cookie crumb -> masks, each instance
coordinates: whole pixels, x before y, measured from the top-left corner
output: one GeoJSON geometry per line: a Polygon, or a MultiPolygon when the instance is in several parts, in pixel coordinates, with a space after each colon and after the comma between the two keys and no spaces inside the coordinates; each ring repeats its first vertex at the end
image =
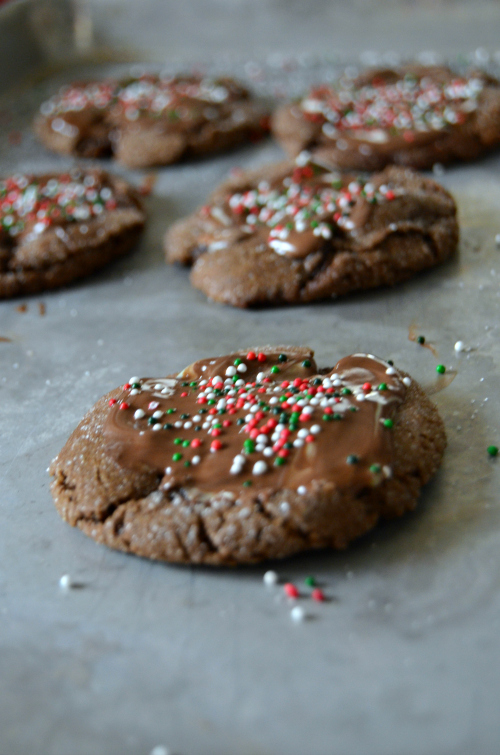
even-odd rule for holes
{"type": "Polygon", "coordinates": [[[40,316],[44,316],[46,313],[46,306],[43,302],[39,302],[38,305],[39,314],[40,316]]]}
{"type": "Polygon", "coordinates": [[[16,306],[16,311],[20,313],[24,313],[27,312],[28,308],[27,304],[21,304],[16,306]]]}

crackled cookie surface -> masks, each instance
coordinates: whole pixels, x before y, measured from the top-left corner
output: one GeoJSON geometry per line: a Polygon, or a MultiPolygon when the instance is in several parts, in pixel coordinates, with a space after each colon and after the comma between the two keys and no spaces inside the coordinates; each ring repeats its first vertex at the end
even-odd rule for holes
{"type": "Polygon", "coordinates": [[[273,116],[272,132],[290,155],[295,155],[308,148],[322,158],[326,157],[340,168],[378,170],[391,163],[428,169],[435,163],[473,159],[500,142],[500,83],[482,72],[459,75],[445,67],[413,65],[394,70],[388,69],[370,70],[355,78],[343,78],[335,84],[314,86],[301,101],[279,108],[273,116]]]}
{"type": "Polygon", "coordinates": [[[446,442],[444,428],[435,408],[417,384],[390,364],[365,353],[342,358],[333,369],[318,370],[311,350],[287,347],[267,347],[196,362],[177,375],[163,378],[134,378],[99,401],[79,425],[51,466],[53,496],[61,516],[101,543],[151,558],[170,561],[218,564],[235,564],[286,556],[307,548],[345,547],[351,540],[372,528],[381,517],[395,517],[415,506],[421,488],[438,469],[446,442]]]}
{"type": "Polygon", "coordinates": [[[455,202],[439,184],[408,169],[392,167],[370,175],[340,173],[302,152],[295,163],[287,162],[239,175],[222,185],[199,211],[173,225],[165,235],[166,260],[192,265],[191,282],[211,299],[236,306],[266,305],[307,302],[383,285],[392,285],[424,269],[441,263],[455,251],[458,237],[455,202]]]}
{"type": "Polygon", "coordinates": [[[121,81],[103,81],[76,83],[61,89],[59,93],[41,105],[40,112],[35,121],[35,131],[43,143],[54,151],[86,157],[99,157],[111,155],[129,167],[137,168],[172,163],[186,157],[194,157],[231,148],[241,143],[263,136],[268,130],[267,110],[251,98],[249,91],[231,78],[212,78],[196,76],[169,76],[145,75],[121,81]]]}
{"type": "Polygon", "coordinates": [[[0,180],[0,298],[33,293],[61,286],[95,271],[115,258],[128,252],[136,242],[144,225],[145,215],[135,191],[124,181],[99,170],[75,170],[68,173],[39,175],[17,174],[0,180]]]}

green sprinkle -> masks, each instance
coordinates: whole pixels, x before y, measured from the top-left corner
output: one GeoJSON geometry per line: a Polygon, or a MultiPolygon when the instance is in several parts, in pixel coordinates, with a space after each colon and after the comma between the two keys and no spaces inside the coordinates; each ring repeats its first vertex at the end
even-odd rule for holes
{"type": "Polygon", "coordinates": [[[250,439],[246,439],[243,444],[244,450],[248,453],[253,453],[255,449],[255,445],[254,441],[250,439]]]}
{"type": "Polygon", "coordinates": [[[280,396],[279,398],[279,402],[282,403],[286,401],[287,399],[287,397],[285,396],[280,396]]]}
{"type": "Polygon", "coordinates": [[[190,446],[190,442],[189,440],[185,440],[182,442],[182,446],[184,447],[188,447],[190,446]]]}
{"type": "Polygon", "coordinates": [[[199,414],[203,414],[207,413],[207,409],[203,408],[199,409],[198,412],[199,414]]]}
{"type": "Polygon", "coordinates": [[[436,370],[439,374],[443,374],[446,372],[446,368],[444,365],[440,364],[436,366],[436,370]]]}
{"type": "Polygon", "coordinates": [[[276,365],[271,368],[271,373],[276,374],[280,372],[280,368],[276,365]]]}
{"type": "Polygon", "coordinates": [[[287,442],[284,444],[284,448],[289,450],[293,448],[293,443],[289,442],[287,442]]]}
{"type": "Polygon", "coordinates": [[[281,457],[276,457],[274,461],[274,465],[277,466],[281,466],[285,463],[285,459],[281,457]]]}
{"type": "Polygon", "coordinates": [[[322,380],[319,378],[317,378],[312,381],[312,385],[317,386],[321,385],[322,384],[322,380]]]}
{"type": "Polygon", "coordinates": [[[181,383],[182,387],[185,387],[189,385],[189,384],[190,383],[185,381],[181,383]]]}
{"type": "Polygon", "coordinates": [[[339,413],[334,413],[333,415],[333,419],[336,420],[342,420],[342,415],[339,413]]]}
{"type": "Polygon", "coordinates": [[[210,405],[214,405],[216,404],[216,400],[214,399],[209,399],[207,403],[210,405]]]}
{"type": "Polygon", "coordinates": [[[201,431],[202,429],[203,428],[199,425],[198,425],[194,427],[194,430],[197,431],[201,431]]]}
{"type": "Polygon", "coordinates": [[[352,393],[351,389],[350,389],[346,387],[344,388],[342,388],[341,393],[343,395],[351,395],[352,393]]]}
{"type": "Polygon", "coordinates": [[[190,415],[188,413],[184,413],[180,415],[180,419],[188,419],[190,415]]]}
{"type": "Polygon", "coordinates": [[[351,454],[347,456],[346,461],[349,464],[353,465],[358,463],[359,459],[357,455],[351,454]]]}
{"type": "Polygon", "coordinates": [[[195,381],[193,381],[189,383],[189,386],[192,387],[197,387],[197,382],[195,381]]]}
{"type": "Polygon", "coordinates": [[[498,455],[499,451],[498,447],[493,445],[487,447],[487,451],[488,455],[492,457],[496,457],[498,455]]]}
{"type": "Polygon", "coordinates": [[[278,361],[281,362],[286,362],[288,358],[286,354],[282,353],[278,355],[278,361]]]}
{"type": "Polygon", "coordinates": [[[383,420],[383,424],[386,428],[390,429],[393,428],[394,424],[393,420],[389,418],[383,420]]]}
{"type": "Polygon", "coordinates": [[[173,424],[169,423],[167,423],[163,425],[163,429],[168,430],[173,428],[173,424]]]}
{"type": "Polygon", "coordinates": [[[252,484],[252,480],[247,480],[243,482],[243,486],[246,487],[250,487],[252,484]]]}
{"type": "Polygon", "coordinates": [[[218,410],[218,414],[221,415],[222,415],[226,413],[226,409],[224,408],[222,408],[218,410]]]}
{"type": "Polygon", "coordinates": [[[298,429],[298,424],[294,422],[290,422],[288,426],[288,427],[290,431],[294,431],[298,429]]]}
{"type": "Polygon", "coordinates": [[[178,437],[174,439],[174,444],[177,445],[181,445],[183,442],[182,438],[178,437]]]}
{"type": "Polygon", "coordinates": [[[290,421],[296,421],[300,416],[300,412],[292,412],[290,416],[290,421]]]}
{"type": "Polygon", "coordinates": [[[280,423],[285,424],[287,423],[289,419],[288,415],[284,412],[282,412],[279,417],[280,423]]]}
{"type": "Polygon", "coordinates": [[[423,345],[425,342],[425,338],[423,335],[419,335],[416,340],[418,344],[423,345]]]}
{"type": "Polygon", "coordinates": [[[243,418],[239,418],[236,423],[236,424],[241,426],[241,425],[245,424],[245,420],[243,418]]]}
{"type": "Polygon", "coordinates": [[[387,360],[387,363],[391,366],[395,365],[394,364],[393,360],[387,360]]]}
{"type": "Polygon", "coordinates": [[[378,464],[372,464],[369,469],[373,474],[377,474],[381,472],[381,466],[378,464]]]}
{"type": "Polygon", "coordinates": [[[322,417],[323,420],[326,421],[330,421],[332,419],[332,415],[326,414],[325,413],[322,417]]]}
{"type": "Polygon", "coordinates": [[[378,390],[381,391],[386,391],[387,389],[387,384],[385,383],[381,383],[380,385],[379,383],[378,390]]]}
{"type": "Polygon", "coordinates": [[[310,223],[311,228],[317,228],[319,226],[319,222],[314,220],[310,223]]]}
{"type": "Polygon", "coordinates": [[[182,458],[182,454],[180,453],[176,453],[172,455],[172,460],[176,462],[181,460],[182,458]]]}
{"type": "Polygon", "coordinates": [[[235,359],[234,363],[233,363],[236,367],[240,365],[242,362],[242,360],[238,358],[236,359],[235,359]]]}
{"type": "Polygon", "coordinates": [[[148,420],[148,425],[154,425],[158,423],[159,421],[159,420],[153,417],[150,417],[148,420]]]}
{"type": "Polygon", "coordinates": [[[349,409],[349,411],[354,412],[356,412],[360,410],[356,407],[352,406],[349,409]]]}
{"type": "Polygon", "coordinates": [[[171,408],[167,410],[167,414],[171,414],[176,412],[176,409],[175,408],[171,408]]]}
{"type": "Polygon", "coordinates": [[[212,428],[221,428],[222,426],[223,425],[219,422],[215,422],[217,423],[213,423],[212,428]]]}
{"type": "Polygon", "coordinates": [[[316,581],[314,577],[312,576],[307,576],[304,581],[305,585],[309,587],[313,587],[316,585],[316,581]]]}
{"type": "Polygon", "coordinates": [[[189,467],[191,464],[192,463],[188,460],[184,461],[184,467],[189,467]]]}
{"type": "Polygon", "coordinates": [[[303,361],[302,364],[303,367],[307,368],[311,367],[311,361],[308,359],[307,359],[303,361]]]}
{"type": "Polygon", "coordinates": [[[140,383],[136,383],[138,382],[131,384],[132,389],[140,389],[141,387],[140,383]]]}

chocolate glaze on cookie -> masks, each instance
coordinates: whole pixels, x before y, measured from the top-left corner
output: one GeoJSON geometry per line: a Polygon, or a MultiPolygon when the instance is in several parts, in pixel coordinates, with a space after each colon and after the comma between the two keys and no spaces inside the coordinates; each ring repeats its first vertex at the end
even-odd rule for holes
{"type": "Polygon", "coordinates": [[[50,468],[55,478],[52,488],[57,508],[63,517],[99,541],[124,550],[163,560],[231,564],[284,556],[311,547],[345,547],[349,541],[373,527],[380,516],[396,516],[415,506],[420,488],[437,470],[445,445],[444,429],[435,409],[420,388],[406,375],[373,355],[357,354],[340,360],[333,369],[318,370],[311,350],[288,347],[266,347],[196,362],[178,375],[159,379],[132,377],[128,383],[102,399],[77,428],[50,468]]]}
{"type": "Polygon", "coordinates": [[[167,164],[186,158],[230,148],[246,140],[263,136],[268,130],[267,113],[263,106],[252,100],[247,89],[229,77],[213,78],[194,76],[167,76],[145,75],[121,81],[78,82],[64,88],[56,95],[42,105],[35,123],[35,130],[40,139],[54,151],[86,157],[99,157],[113,155],[122,163],[133,168],[167,164]]]}
{"type": "Polygon", "coordinates": [[[446,67],[412,65],[395,70],[385,69],[368,71],[353,79],[345,77],[335,84],[316,86],[299,102],[279,108],[273,116],[272,130],[287,152],[293,156],[306,149],[344,169],[378,170],[391,163],[423,169],[431,167],[434,163],[473,159],[500,142],[500,83],[481,71],[461,77],[446,67]]]}
{"type": "Polygon", "coordinates": [[[407,169],[391,167],[380,173],[362,176],[339,172],[302,152],[295,163],[284,163],[242,175],[225,183],[198,212],[174,225],[167,233],[165,240],[167,259],[193,265],[191,282],[213,299],[238,306],[304,302],[396,282],[443,261],[455,250],[458,238],[455,203],[450,195],[438,184],[407,169]]]}
{"type": "Polygon", "coordinates": [[[144,225],[145,215],[136,193],[128,184],[99,170],[76,170],[62,174],[31,175],[17,174],[0,181],[0,298],[35,292],[64,285],[74,279],[90,273],[106,264],[112,259],[127,252],[135,243],[144,225]]]}

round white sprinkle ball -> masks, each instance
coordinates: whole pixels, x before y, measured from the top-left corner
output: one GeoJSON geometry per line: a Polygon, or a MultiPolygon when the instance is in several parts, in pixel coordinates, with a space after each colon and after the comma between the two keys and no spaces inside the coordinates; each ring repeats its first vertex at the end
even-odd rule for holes
{"type": "Polygon", "coordinates": [[[254,464],[253,469],[252,471],[254,475],[259,475],[264,474],[267,470],[267,464],[263,461],[259,461],[254,464]]]}
{"type": "Polygon", "coordinates": [[[263,580],[265,584],[270,586],[272,585],[276,585],[278,582],[278,575],[276,572],[272,570],[267,570],[263,576],[263,580]]]}
{"type": "Polygon", "coordinates": [[[294,606],[291,611],[290,614],[292,621],[297,622],[303,622],[306,617],[306,615],[304,609],[300,606],[294,606]]]}
{"type": "Polygon", "coordinates": [[[59,583],[60,588],[64,590],[68,590],[73,587],[73,582],[70,575],[69,574],[65,574],[60,578],[59,583]]]}
{"type": "Polygon", "coordinates": [[[454,350],[457,352],[461,352],[464,351],[465,345],[463,341],[457,341],[454,346],[454,350]]]}

